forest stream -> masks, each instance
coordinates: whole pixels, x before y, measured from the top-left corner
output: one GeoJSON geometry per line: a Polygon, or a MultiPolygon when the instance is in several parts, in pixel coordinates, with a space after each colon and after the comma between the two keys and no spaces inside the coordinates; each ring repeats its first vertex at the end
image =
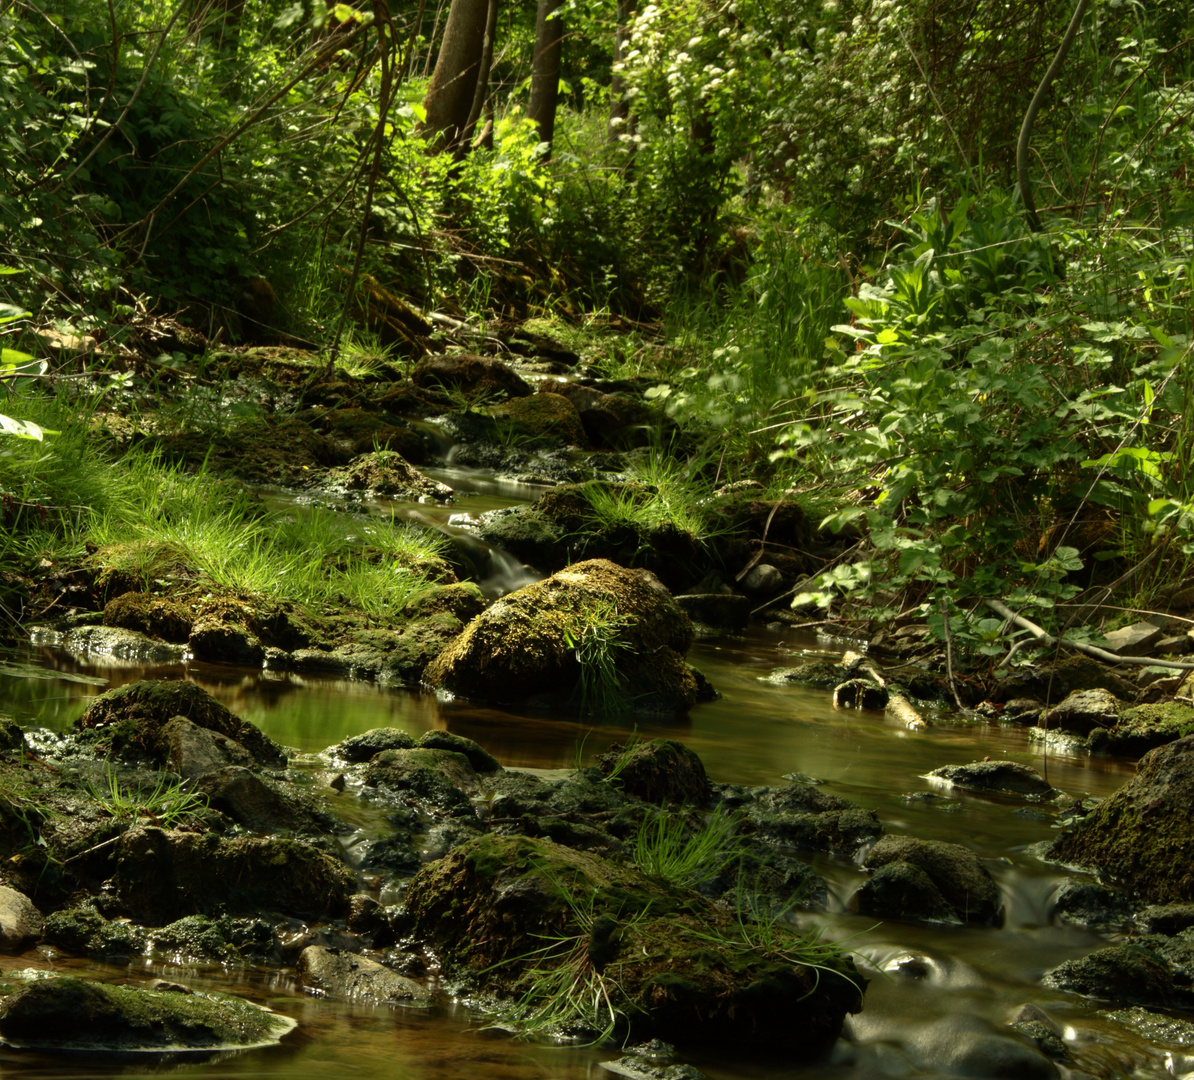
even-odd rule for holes
{"type": "MultiPolygon", "coordinates": [[[[1050,898],[1064,878],[1060,869],[1033,858],[1029,847],[1053,836],[1053,816],[1017,801],[935,790],[923,775],[943,765],[1001,757],[1042,767],[1039,753],[1016,729],[934,715],[928,732],[910,733],[878,713],[833,709],[827,692],[770,684],[765,678],[774,668],[841,649],[811,636],[758,629],[741,638],[701,640],[691,657],[722,693],[718,700],[695,708],[687,722],[638,724],[639,736],[676,738],[698,753],[715,781],[757,785],[782,783],[783,774],[800,772],[824,782],[826,789],[877,811],[886,831],[966,843],[983,858],[1004,892],[1005,919],[999,928],[943,928],[875,922],[847,912],[846,903],[866,874],[850,865],[823,858],[815,866],[830,884],[827,913],[799,916],[799,926],[850,941],[871,980],[863,1013],[852,1018],[830,1064],[799,1070],[805,1077],[947,1076],[932,1065],[935,1046],[1000,1028],[1027,1002],[1038,1002],[1064,1027],[1076,1060],[1100,1075],[1183,1076],[1181,1036],[1155,1031],[1151,1039],[1074,996],[1043,991],[1037,983],[1044,970],[1105,944],[1100,936],[1054,922],[1050,898]]],[[[436,728],[476,740],[508,768],[563,771],[632,732],[629,726],[582,724],[561,715],[524,714],[439,702],[430,695],[367,683],[193,664],[183,669],[84,665],[42,648],[29,657],[49,678],[4,677],[0,690],[22,726],[67,730],[93,694],[135,679],[189,677],[279,742],[298,751],[291,764],[324,788],[331,770],[321,751],[346,737],[377,727],[395,727],[416,737],[436,728]],[[61,680],[55,673],[102,676],[108,687],[61,680]]],[[[363,1078],[450,1080],[457,1077],[564,1078],[608,1075],[598,1065],[618,1055],[610,1050],[537,1045],[485,1027],[485,1017],[457,1003],[425,1010],[351,1005],[308,997],[285,972],[231,971],[135,961],[124,968],[64,960],[50,950],[34,950],[8,961],[15,967],[69,970],[104,979],[157,977],[234,991],[299,1020],[299,1029],[279,1046],[176,1067],[200,1075],[320,1077],[330,1068],[363,1078]]],[[[1047,763],[1049,782],[1071,795],[1109,796],[1133,773],[1133,766],[1112,758],[1055,756],[1047,763]]],[[[0,1064],[6,1076],[66,1078],[157,1069],[158,1062],[57,1059],[4,1050],[0,1064]]],[[[742,1080],[792,1075],[783,1061],[710,1059],[698,1054],[683,1057],[715,1079],[742,1080]]]]}

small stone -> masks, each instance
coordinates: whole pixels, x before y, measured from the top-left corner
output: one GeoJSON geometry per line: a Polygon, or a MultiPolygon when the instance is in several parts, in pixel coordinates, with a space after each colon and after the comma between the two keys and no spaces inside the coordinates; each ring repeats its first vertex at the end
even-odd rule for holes
{"type": "Polygon", "coordinates": [[[1122,703],[1106,689],[1075,690],[1055,707],[1047,711],[1044,717],[1044,725],[1049,728],[1063,730],[1085,735],[1098,727],[1109,728],[1115,725],[1122,703]]]}
{"type": "Polygon", "coordinates": [[[1104,635],[1107,642],[1107,650],[1123,656],[1147,656],[1158,641],[1165,636],[1164,630],[1150,622],[1141,622],[1109,632],[1104,635]]]}
{"type": "Polygon", "coordinates": [[[742,580],[741,585],[745,592],[754,596],[761,596],[770,595],[780,591],[784,586],[784,579],[781,571],[773,565],[761,563],[751,568],[742,580]]]}
{"type": "Polygon", "coordinates": [[[954,786],[967,789],[1014,794],[1042,796],[1050,794],[1053,790],[1043,778],[1032,767],[1016,762],[1000,760],[975,762],[967,764],[941,767],[929,773],[928,777],[939,780],[954,786]]]}
{"type": "Polygon", "coordinates": [[[42,915],[34,905],[24,894],[6,886],[0,885],[0,951],[9,952],[18,952],[41,936],[43,925],[42,915]]]}

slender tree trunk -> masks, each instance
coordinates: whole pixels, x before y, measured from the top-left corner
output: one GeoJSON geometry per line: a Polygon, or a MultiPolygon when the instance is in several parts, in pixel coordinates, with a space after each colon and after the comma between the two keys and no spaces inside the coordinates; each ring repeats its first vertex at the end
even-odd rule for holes
{"type": "Polygon", "coordinates": [[[563,22],[559,16],[551,17],[562,6],[562,0],[538,0],[535,41],[530,96],[527,115],[537,124],[540,142],[547,145],[545,159],[550,158],[557,104],[563,29],[563,22]]]}
{"type": "Polygon", "coordinates": [[[475,129],[489,94],[489,83],[492,64],[499,0],[488,0],[488,11],[479,73],[477,79],[476,88],[467,124],[461,142],[462,149],[472,142],[475,129]]]}
{"type": "Polygon", "coordinates": [[[608,127],[608,136],[611,141],[616,141],[620,135],[629,133],[630,101],[626,94],[626,86],[625,81],[617,68],[628,50],[629,34],[629,24],[633,15],[634,0],[617,0],[617,24],[615,29],[613,61],[615,69],[611,79],[608,127]]]}
{"type": "Polygon", "coordinates": [[[467,125],[475,94],[481,62],[488,12],[489,0],[452,0],[439,54],[424,103],[426,117],[421,130],[430,135],[438,150],[455,149],[467,125]]]}

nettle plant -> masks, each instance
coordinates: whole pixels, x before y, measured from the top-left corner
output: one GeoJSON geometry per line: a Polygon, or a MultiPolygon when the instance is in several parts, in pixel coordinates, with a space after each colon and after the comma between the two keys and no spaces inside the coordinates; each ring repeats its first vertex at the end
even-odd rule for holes
{"type": "MultiPolygon", "coordinates": [[[[806,469],[849,482],[863,497],[825,521],[830,528],[865,522],[871,557],[864,563],[834,568],[793,604],[830,606],[844,593],[870,604],[869,614],[882,620],[900,613],[926,618],[939,635],[982,655],[1003,653],[1000,620],[982,618],[981,598],[997,598],[1050,628],[1060,625],[1054,606],[1076,595],[1106,559],[1126,560],[1151,542],[1157,519],[1187,529],[1190,500],[1178,454],[1189,438],[1184,426],[1190,357],[1183,341],[1122,316],[1113,321],[1088,319],[1093,273],[1076,261],[1062,281],[1047,241],[1026,231],[1011,201],[994,196],[979,204],[963,200],[949,214],[932,204],[896,226],[912,241],[875,284],[865,284],[846,302],[852,321],[835,326],[828,342],[830,365],[810,395],[817,418],[791,424],[782,434],[776,458],[798,458],[806,469]],[[1101,530],[1097,544],[1089,540],[1092,523],[1101,530]]],[[[1140,272],[1125,262],[1117,268],[1124,289],[1131,289],[1140,272]]]]}

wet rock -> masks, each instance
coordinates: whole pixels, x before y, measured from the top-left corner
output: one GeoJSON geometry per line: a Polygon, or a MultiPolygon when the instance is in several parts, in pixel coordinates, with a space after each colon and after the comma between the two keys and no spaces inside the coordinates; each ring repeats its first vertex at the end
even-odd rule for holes
{"type": "MultiPolygon", "coordinates": [[[[740,951],[729,943],[737,932],[735,917],[696,893],[647,880],[638,872],[593,855],[528,838],[483,836],[453,851],[444,859],[419,871],[406,895],[413,933],[436,949],[448,978],[478,980],[488,992],[517,993],[532,986],[527,968],[562,963],[579,952],[594,971],[602,972],[611,1004],[627,1018],[631,1035],[654,1035],[676,1041],[781,1047],[802,1061],[816,1059],[835,1042],[846,1012],[861,1008],[860,979],[849,962],[830,962],[816,977],[810,969],[761,950],[740,951]],[[565,942],[558,955],[530,957],[546,932],[565,942]]],[[[586,983],[575,988],[584,997],[586,983]]]]}
{"type": "Polygon", "coordinates": [[[1093,882],[1070,881],[1063,884],[1054,895],[1052,905],[1054,917],[1062,922],[1087,928],[1115,930],[1121,928],[1131,916],[1131,907],[1122,895],[1111,889],[1093,882]]]}
{"type": "Polygon", "coordinates": [[[425,1006],[430,1003],[431,995],[427,989],[413,980],[398,974],[382,964],[362,956],[338,949],[312,946],[302,950],[295,973],[305,988],[328,996],[373,1004],[399,1004],[425,1006]]]}
{"type": "Polygon", "coordinates": [[[252,767],[257,762],[247,749],[233,739],[193,723],[184,716],[176,716],[161,729],[161,741],[165,745],[166,765],[185,780],[228,766],[252,767]]]}
{"type": "Polygon", "coordinates": [[[479,792],[481,787],[475,770],[464,755],[451,751],[426,748],[415,748],[408,750],[384,750],[371,760],[365,775],[365,786],[384,788],[405,795],[433,814],[449,813],[471,806],[468,792],[479,792]]]}
{"type": "MultiPolygon", "coordinates": [[[[975,854],[961,845],[915,838],[886,835],[879,840],[866,856],[866,867],[873,870],[897,862],[905,862],[920,869],[927,875],[959,921],[983,924],[996,924],[1001,917],[1002,901],[999,889],[989,873],[975,854]]],[[[905,913],[906,917],[918,918],[918,913],[914,910],[905,913]]]]}
{"type": "Polygon", "coordinates": [[[785,787],[758,789],[753,800],[746,808],[747,817],[753,826],[759,839],[769,843],[806,851],[820,851],[851,859],[862,846],[883,833],[877,815],[843,798],[824,792],[809,784],[794,783],[785,787]]]}
{"type": "Polygon", "coordinates": [[[163,738],[163,730],[175,717],[183,716],[193,723],[239,743],[249,751],[258,763],[271,767],[285,767],[286,758],[281,748],[254,726],[238,718],[208,693],[193,683],[185,681],[151,681],[133,683],[107,692],[94,699],[76,723],[83,731],[96,731],[117,753],[129,751],[141,754],[159,763],[165,762],[168,746],[163,738]]]}
{"type": "Polygon", "coordinates": [[[1049,1059],[1056,1062],[1069,1062],[1070,1055],[1064,1041],[1061,1029],[1048,1015],[1044,1010],[1030,1003],[1023,1006],[1012,1020],[1009,1026],[1022,1036],[1030,1041],[1049,1059]]]}
{"type": "Polygon", "coordinates": [[[1046,711],[1042,720],[1045,727],[1086,735],[1096,728],[1109,728],[1115,724],[1122,703],[1108,689],[1098,689],[1073,691],[1057,706],[1046,711]]]}
{"type": "Polygon", "coordinates": [[[560,446],[586,447],[588,442],[580,417],[568,398],[541,391],[533,396],[516,399],[487,409],[484,413],[492,423],[487,434],[501,443],[525,447],[560,446]]]}
{"type": "Polygon", "coordinates": [[[666,803],[697,808],[707,807],[711,796],[711,786],[702,762],[694,752],[676,740],[653,739],[624,746],[616,745],[596,759],[597,766],[609,782],[617,784],[625,794],[652,804],[666,803]]]}
{"type": "Polygon", "coordinates": [[[89,657],[107,657],[139,664],[165,664],[182,662],[185,654],[185,647],[151,639],[140,632],[119,627],[95,626],[83,626],[72,629],[64,638],[62,644],[65,650],[74,655],[89,657]]]}
{"type": "Polygon", "coordinates": [[[349,465],[331,470],[327,473],[327,484],[331,490],[358,493],[411,501],[434,502],[449,502],[455,494],[451,488],[422,474],[394,450],[378,450],[358,455],[349,465]]]}
{"type": "Polygon", "coordinates": [[[201,915],[186,916],[163,927],[144,930],[145,952],[173,963],[206,962],[232,963],[278,961],[278,950],[274,932],[270,925],[262,919],[250,917],[234,919],[227,916],[212,918],[201,915]]]}
{"type": "Polygon", "coordinates": [[[1166,702],[1140,705],[1123,710],[1111,730],[1098,729],[1092,733],[1090,743],[1091,751],[1130,757],[1139,756],[1153,749],[1194,733],[1194,708],[1177,702],[1166,702]]]}
{"type": "Polygon", "coordinates": [[[1012,1033],[997,1030],[976,1016],[954,1016],[935,1021],[919,1029],[909,1040],[909,1046],[922,1068],[929,1072],[958,1077],[981,1078],[1015,1078],[1019,1080],[1054,1080],[1061,1075],[1056,1065],[1041,1053],[1031,1042],[1012,1033]]]}
{"type": "Polygon", "coordinates": [[[192,790],[206,797],[211,808],[219,811],[249,830],[260,832],[272,831],[315,832],[337,831],[334,819],[310,803],[306,796],[284,792],[276,785],[266,781],[248,769],[240,766],[229,766],[204,773],[195,780],[192,790]]]}
{"type": "Polygon", "coordinates": [[[1131,896],[1156,903],[1194,902],[1194,832],[1190,828],[1190,808],[1194,803],[1194,736],[1188,736],[1147,753],[1139,762],[1137,775],[1117,792],[1090,811],[1072,831],[1062,835],[1049,849],[1048,857],[1064,863],[1094,868],[1122,885],[1131,896]]]}
{"type": "Polygon", "coordinates": [[[741,581],[741,586],[748,595],[758,597],[771,596],[783,589],[785,584],[784,575],[778,568],[768,563],[758,563],[750,569],[741,581]]]}
{"type": "Polygon", "coordinates": [[[210,833],[201,835],[135,825],[122,835],[116,847],[116,869],[113,880],[117,902],[125,913],[143,924],[160,926],[191,914],[256,914],[266,910],[306,918],[334,917],[346,912],[353,882],[348,870],[325,853],[296,840],[259,837],[242,837],[229,840],[210,833]]]}
{"type": "Polygon", "coordinates": [[[1054,791],[1038,772],[1029,766],[1011,761],[1000,760],[996,761],[981,761],[961,765],[945,766],[932,771],[928,776],[958,788],[970,790],[1033,796],[1048,796],[1054,791]]]}
{"type": "Polygon", "coordinates": [[[577,413],[588,441],[596,448],[624,450],[631,447],[650,446],[659,429],[669,424],[667,417],[638,399],[619,393],[605,393],[595,388],[572,381],[555,380],[542,383],[539,392],[562,396],[569,401],[577,413]]]}
{"type": "Polygon", "coordinates": [[[567,539],[564,531],[542,514],[530,507],[520,506],[495,510],[484,514],[476,527],[477,535],[487,542],[505,550],[522,562],[543,569],[551,569],[563,564],[567,556],[567,539]]]}
{"type": "Polygon", "coordinates": [[[23,893],[0,884],[0,952],[19,952],[29,944],[37,940],[41,935],[43,927],[43,919],[41,914],[32,902],[23,893]]]}
{"type": "Polygon", "coordinates": [[[139,955],[143,952],[146,940],[145,931],[126,922],[106,920],[94,907],[85,906],[55,912],[46,918],[44,928],[44,941],[70,954],[110,960],[139,955]]]}
{"type": "Polygon", "coordinates": [[[916,921],[957,924],[962,922],[952,907],[944,898],[928,874],[919,867],[905,861],[897,861],[878,868],[856,893],[857,912],[862,915],[880,918],[911,919],[916,921]]]}
{"type": "Polygon", "coordinates": [[[221,614],[203,614],[192,625],[188,643],[189,649],[196,659],[214,663],[228,663],[250,667],[261,667],[265,657],[264,646],[258,637],[247,627],[237,622],[227,621],[221,614]]]}
{"type": "Polygon", "coordinates": [[[190,634],[193,615],[181,605],[167,599],[140,592],[128,592],[113,598],[105,605],[103,613],[103,624],[108,627],[118,627],[134,631],[175,644],[185,644],[190,634]]]}
{"type": "Polygon", "coordinates": [[[751,601],[746,597],[731,593],[682,594],[675,597],[676,602],[694,623],[718,629],[741,630],[748,626],[751,613],[751,601]]]}
{"type": "Polygon", "coordinates": [[[24,751],[26,746],[24,734],[21,728],[11,718],[0,716],[0,751],[24,751]]]}
{"type": "Polygon", "coordinates": [[[383,750],[398,749],[413,749],[416,744],[412,736],[396,728],[387,727],[373,729],[358,735],[348,737],[332,749],[340,756],[351,763],[359,763],[368,761],[383,750]]]}
{"type": "Polygon", "coordinates": [[[1159,935],[1172,936],[1194,927],[1194,903],[1175,903],[1162,905],[1153,905],[1135,915],[1134,925],[1141,933],[1159,935]]]}
{"type": "Polygon", "coordinates": [[[1021,698],[1032,698],[1044,701],[1059,702],[1076,690],[1105,689],[1122,700],[1133,700],[1136,690],[1133,681],[1093,658],[1078,655],[1065,657],[1055,662],[1014,669],[992,685],[989,697],[998,704],[1021,698]]]}
{"type": "Polygon", "coordinates": [[[1041,984],[1048,988],[1067,991],[1119,1004],[1161,1008],[1188,1008],[1194,1001],[1189,985],[1180,986],[1175,982],[1172,968],[1151,949],[1135,944],[1124,944],[1101,949],[1081,958],[1067,961],[1045,973],[1041,984]]]}
{"type": "Polygon", "coordinates": [[[396,835],[371,841],[366,841],[355,846],[353,850],[354,861],[362,871],[377,872],[399,875],[411,875],[423,865],[423,859],[409,836],[403,835],[396,835]]]}
{"type": "Polygon", "coordinates": [[[533,393],[532,387],[504,363],[490,358],[461,353],[431,357],[420,363],[411,374],[411,380],[417,386],[424,388],[440,387],[465,393],[472,397],[491,397],[497,394],[504,394],[511,398],[528,397],[533,393]]]}
{"type": "Polygon", "coordinates": [[[668,714],[687,711],[697,700],[697,681],[682,660],[692,641],[692,625],[665,588],[646,570],[628,570],[604,560],[589,560],[503,597],[478,617],[428,666],[424,678],[428,685],[476,701],[522,701],[557,702],[581,695],[585,685],[602,697],[580,702],[586,708],[631,708],[635,711],[668,714]],[[608,680],[591,670],[583,682],[576,642],[590,633],[605,635],[609,642],[601,647],[616,675],[608,680]]]}
{"type": "Polygon", "coordinates": [[[807,662],[795,667],[775,669],[768,677],[768,681],[776,683],[790,683],[820,689],[831,690],[849,678],[849,672],[844,665],[830,661],[817,660],[807,662]]]}
{"type": "Polygon", "coordinates": [[[855,678],[839,684],[833,690],[833,704],[835,708],[852,708],[882,711],[887,707],[889,696],[887,688],[867,679],[855,678]]]}
{"type": "Polygon", "coordinates": [[[504,771],[498,761],[473,740],[444,731],[432,730],[424,734],[419,741],[418,746],[424,749],[449,751],[464,756],[473,770],[481,774],[498,773],[504,771]]]}
{"type": "Polygon", "coordinates": [[[1004,719],[1020,724],[1035,725],[1045,707],[1043,702],[1033,698],[1016,698],[1005,703],[1001,714],[1004,719]]]}
{"type": "Polygon", "coordinates": [[[5,998],[0,1017],[0,1038],[13,1047],[82,1051],[126,1051],[240,1048],[272,1044],[296,1026],[296,1022],[241,999],[221,994],[146,990],[129,986],[103,985],[65,976],[35,981],[5,998]]]}

